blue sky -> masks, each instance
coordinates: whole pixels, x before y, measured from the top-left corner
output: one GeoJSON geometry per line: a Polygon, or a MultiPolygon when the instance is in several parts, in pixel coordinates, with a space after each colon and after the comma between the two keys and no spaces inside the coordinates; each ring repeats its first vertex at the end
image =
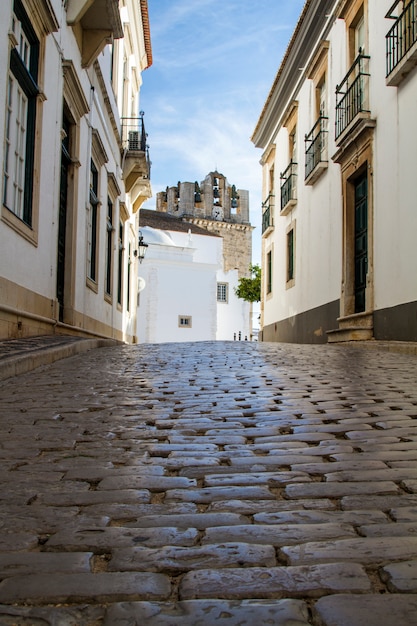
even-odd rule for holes
{"type": "Polygon", "coordinates": [[[152,164],[151,180],[154,197],[143,206],[149,209],[155,208],[156,193],[181,181],[201,181],[211,171],[216,169],[227,177],[230,184],[249,191],[252,225],[257,227],[253,234],[253,262],[260,263],[261,215],[261,152],[249,141],[305,1],[306,0],[148,0],[153,58],[153,65],[144,72],[140,108],[145,111],[145,122],[152,164]]]}

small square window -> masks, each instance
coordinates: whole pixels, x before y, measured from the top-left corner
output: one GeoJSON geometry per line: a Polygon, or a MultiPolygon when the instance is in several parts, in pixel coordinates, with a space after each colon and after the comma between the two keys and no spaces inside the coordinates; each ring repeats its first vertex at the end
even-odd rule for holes
{"type": "Polygon", "coordinates": [[[192,317],[190,316],[179,316],[178,319],[178,326],[182,328],[191,328],[192,326],[192,317]]]}
{"type": "Polygon", "coordinates": [[[228,301],[228,284],[226,283],[217,283],[217,301],[227,303],[228,301]]]}

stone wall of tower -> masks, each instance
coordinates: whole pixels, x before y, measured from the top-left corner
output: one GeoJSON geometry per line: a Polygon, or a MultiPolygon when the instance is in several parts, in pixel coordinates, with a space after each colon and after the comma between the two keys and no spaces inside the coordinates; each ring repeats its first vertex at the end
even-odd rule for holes
{"type": "Polygon", "coordinates": [[[249,224],[237,224],[220,221],[208,220],[204,218],[184,217],[185,220],[209,231],[215,233],[223,238],[223,265],[226,272],[230,270],[237,269],[239,278],[250,275],[249,268],[252,261],[252,233],[253,227],[249,224]]]}
{"type": "Polygon", "coordinates": [[[214,207],[219,206],[222,210],[222,220],[233,223],[244,223],[249,224],[249,192],[245,190],[237,190],[227,182],[227,178],[217,172],[211,172],[200,184],[188,182],[178,182],[177,186],[169,187],[163,192],[157,193],[156,209],[178,217],[193,216],[200,218],[212,219],[214,207]]]}
{"type": "Polygon", "coordinates": [[[252,260],[252,227],[249,221],[249,191],[238,189],[229,184],[226,177],[217,172],[210,172],[201,183],[182,182],[157,194],[156,209],[170,214],[188,221],[217,234],[223,238],[224,271],[237,269],[239,277],[250,276],[249,268],[252,260]],[[222,211],[222,216],[215,218],[213,211],[218,206],[222,211]]]}

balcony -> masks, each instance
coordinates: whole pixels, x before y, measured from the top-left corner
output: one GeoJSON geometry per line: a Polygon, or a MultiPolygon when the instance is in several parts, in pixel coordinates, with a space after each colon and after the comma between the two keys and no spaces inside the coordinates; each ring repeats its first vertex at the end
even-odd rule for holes
{"type": "Polygon", "coordinates": [[[145,129],[143,117],[145,113],[141,112],[139,118],[121,118],[122,142],[123,153],[122,162],[123,175],[126,192],[130,194],[131,199],[135,212],[145,200],[151,197],[150,172],[149,146],[147,144],[147,136],[145,129]]]}
{"type": "Polygon", "coordinates": [[[89,67],[102,51],[107,44],[111,43],[115,39],[123,38],[124,34],[120,14],[118,0],[67,0],[66,8],[67,14],[67,23],[73,27],[75,36],[82,56],[82,67],[89,67]]]}
{"type": "Polygon", "coordinates": [[[296,205],[297,201],[297,163],[291,161],[285,171],[280,176],[281,182],[281,208],[280,215],[285,215],[296,205]]]}
{"type": "Polygon", "coordinates": [[[321,115],[315,124],[309,134],[305,136],[305,184],[312,185],[322,174],[328,166],[328,118],[321,115]]]}
{"type": "Polygon", "coordinates": [[[336,88],[336,111],[335,134],[336,144],[340,146],[347,134],[351,132],[356,125],[360,124],[361,120],[370,118],[369,101],[369,56],[359,54],[343,80],[336,88]]]}
{"type": "Polygon", "coordinates": [[[417,7],[415,2],[411,1],[403,10],[399,15],[392,15],[401,0],[397,0],[393,5],[385,18],[394,19],[395,22],[386,36],[386,81],[388,86],[397,86],[417,63],[417,7]]]}
{"type": "Polygon", "coordinates": [[[262,235],[266,236],[273,230],[274,224],[274,208],[275,198],[274,194],[270,194],[267,198],[262,204],[262,235]]]}

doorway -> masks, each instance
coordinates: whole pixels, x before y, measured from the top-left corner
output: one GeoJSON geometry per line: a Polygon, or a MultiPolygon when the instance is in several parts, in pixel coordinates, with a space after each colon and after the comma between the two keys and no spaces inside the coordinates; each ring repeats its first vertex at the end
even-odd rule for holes
{"type": "Polygon", "coordinates": [[[365,312],[366,308],[366,289],[368,265],[368,187],[367,172],[365,171],[359,178],[354,181],[354,199],[355,203],[354,236],[354,270],[355,280],[354,289],[355,313],[365,312]]]}

